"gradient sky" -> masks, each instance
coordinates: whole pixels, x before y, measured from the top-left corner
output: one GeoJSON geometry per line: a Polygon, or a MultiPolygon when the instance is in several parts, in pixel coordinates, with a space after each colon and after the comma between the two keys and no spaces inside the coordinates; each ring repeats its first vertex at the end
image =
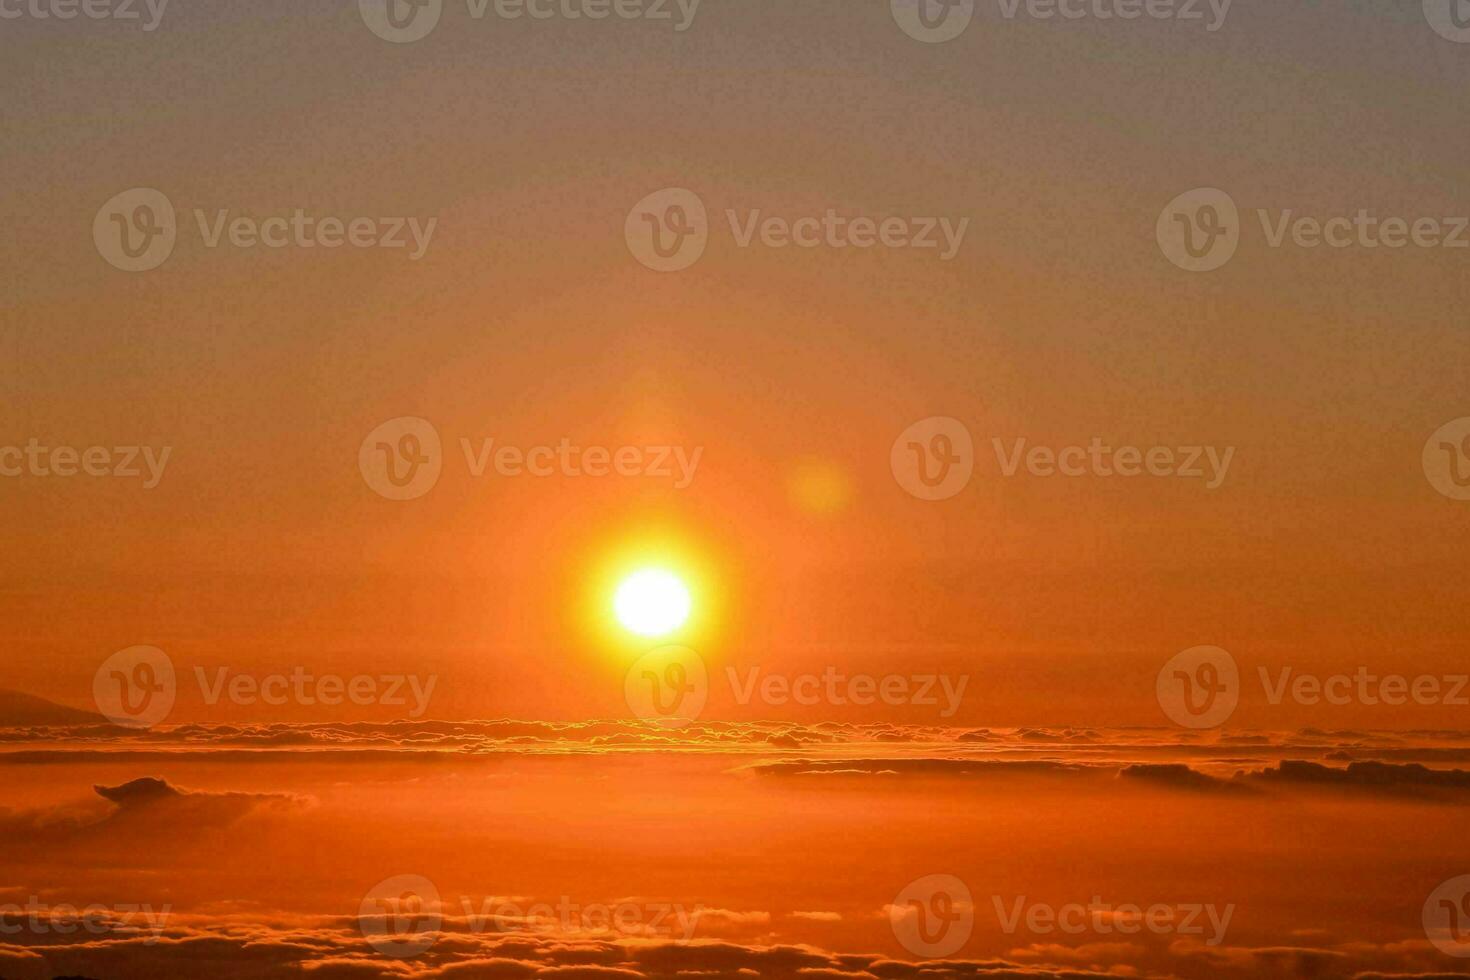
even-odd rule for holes
{"type": "MultiPolygon", "coordinates": [[[[439,674],[435,715],[577,718],[620,715],[627,651],[581,622],[600,565],[622,549],[668,540],[697,559],[720,617],[697,641],[710,662],[780,670],[969,673],[964,724],[1159,724],[1153,675],[1179,649],[1215,643],[1242,663],[1308,671],[1453,672],[1463,663],[1463,575],[1470,507],[1435,494],[1419,466],[1425,439],[1470,409],[1467,252],[1269,249],[1251,217],[1237,258],[1209,276],[1178,271],[1158,251],[1154,221],[1173,196],[1200,185],[1226,189],[1240,205],[1313,215],[1463,216],[1470,48],[1436,37],[1414,2],[1239,2],[1219,32],[1173,22],[1007,22],[988,4],[966,34],[945,45],[918,44],[896,28],[885,3],[706,0],[688,32],[649,22],[473,21],[455,4],[425,41],[391,46],[366,30],[354,4],[173,3],[155,33],[112,23],[1,21],[0,201],[11,232],[0,243],[0,444],[172,446],[164,481],[5,478],[0,615],[7,625],[5,686],[83,705],[97,664],[115,649],[153,643],[182,665],[439,674]],[[632,204],[666,185],[694,189],[719,221],[723,209],[969,217],[966,245],[951,263],[922,252],[738,249],[725,230],[692,270],[660,275],[634,262],[621,233],[632,204]],[[1191,481],[1001,478],[988,451],[992,437],[1066,446],[1096,436],[1116,444],[1236,446],[1230,479],[1213,493],[1191,481]],[[438,217],[431,252],[205,249],[192,228],[191,208],[266,216],[300,207],[323,214],[438,217]],[[459,437],[521,445],[666,443],[705,448],[696,481],[469,478],[457,453],[459,437]],[[89,228],[103,201],[136,185],[165,191],[186,227],[169,262],[142,276],[117,272],[94,251],[89,228]],[[954,500],[928,504],[906,494],[889,471],[889,446],[910,423],[933,414],[963,419],[981,448],[975,480],[954,500]],[[446,439],[446,473],[429,497],[399,504],[374,495],[356,469],[358,443],[382,420],[427,417],[446,439]],[[841,475],[842,507],[817,514],[792,493],[792,478],[812,465],[841,475]]],[[[1457,724],[1455,708],[1269,708],[1246,699],[1237,723],[1407,727],[1457,724]]]]}

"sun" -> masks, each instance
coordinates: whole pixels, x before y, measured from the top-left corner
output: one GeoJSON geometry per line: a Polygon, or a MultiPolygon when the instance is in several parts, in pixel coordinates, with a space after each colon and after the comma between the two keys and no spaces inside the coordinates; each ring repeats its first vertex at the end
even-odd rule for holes
{"type": "Polygon", "coordinates": [[[690,592],[678,576],[664,569],[650,568],[634,572],[621,582],[614,595],[613,608],[619,623],[628,630],[641,636],[652,637],[662,636],[672,632],[685,624],[691,610],[690,592]]]}

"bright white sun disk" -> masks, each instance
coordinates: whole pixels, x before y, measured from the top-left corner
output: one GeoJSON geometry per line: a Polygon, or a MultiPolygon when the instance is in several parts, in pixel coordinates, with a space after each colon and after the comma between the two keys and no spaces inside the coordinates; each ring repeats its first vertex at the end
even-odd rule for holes
{"type": "Polygon", "coordinates": [[[621,583],[614,597],[614,610],[618,620],[628,630],[643,636],[661,636],[682,626],[690,612],[691,602],[688,590],[676,576],[664,570],[648,569],[634,573],[621,583]]]}

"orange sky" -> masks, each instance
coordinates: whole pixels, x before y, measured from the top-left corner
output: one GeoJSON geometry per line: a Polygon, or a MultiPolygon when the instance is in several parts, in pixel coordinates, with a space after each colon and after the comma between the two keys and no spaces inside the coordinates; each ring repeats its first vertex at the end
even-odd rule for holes
{"type": "MultiPolygon", "coordinates": [[[[1208,35],[1156,24],[1120,31],[995,22],[947,45],[916,45],[878,8],[835,29],[824,6],[761,13],[728,5],[704,10],[693,31],[520,22],[442,30],[415,46],[382,44],[354,14],[187,11],[141,46],[113,30],[78,36],[22,21],[5,169],[7,298],[0,313],[1,444],[172,446],[163,481],[5,479],[7,686],[84,704],[92,671],[113,650],[149,642],[187,666],[437,673],[436,712],[580,718],[618,712],[628,645],[588,636],[579,619],[599,561],[657,531],[698,557],[720,620],[696,638],[711,663],[780,671],[946,672],[971,676],[965,723],[1156,723],[1152,677],[1167,658],[1198,643],[1228,648],[1245,667],[1452,673],[1460,661],[1460,576],[1470,510],[1433,492],[1418,464],[1428,434],[1467,412],[1463,258],[1451,250],[1271,250],[1256,228],[1224,270],[1192,276],[1164,262],[1152,237],[1159,208],[1190,186],[1227,187],[1243,209],[1454,215],[1466,137],[1442,92],[1462,65],[1413,17],[1238,9],[1239,29],[1208,35]],[[969,217],[966,242],[952,262],[926,252],[740,249],[726,231],[691,270],[659,275],[633,261],[621,233],[631,204],[665,185],[695,189],[719,223],[725,210],[969,217]],[[416,263],[400,252],[206,249],[191,210],[268,216],[301,207],[321,213],[437,217],[432,249],[416,263]],[[1001,477],[991,439],[1064,447],[1098,437],[1114,444],[1235,447],[1229,478],[1215,491],[1191,481],[1001,477]],[[522,445],[677,445],[704,449],[694,480],[470,477],[459,439],[522,445]],[[160,270],[129,276],[100,261],[86,233],[101,202],[133,185],[164,189],[184,220],[177,251],[160,270]],[[374,495],[356,469],[357,445],[381,421],[410,414],[431,420],[446,441],[445,473],[429,496],[400,504],[374,495]],[[909,424],[934,414],[962,419],[979,447],[975,479],[953,500],[931,504],[906,495],[889,470],[889,446],[909,424]],[[817,514],[792,490],[793,475],[814,464],[835,475],[840,505],[817,514]]],[[[1239,724],[1429,726],[1446,723],[1448,708],[1264,708],[1246,695],[1239,724]]]]}
{"type": "Polygon", "coordinates": [[[0,665],[0,975],[32,980],[63,976],[435,980],[522,977],[956,980],[981,977],[1335,980],[1470,975],[1470,749],[1464,570],[1470,538],[1470,201],[1464,192],[1470,0],[1232,3],[1227,0],[952,0],[973,23],[939,44],[914,0],[248,0],[137,0],[151,27],[73,0],[0,0],[0,665]],[[1442,246],[1312,242],[1368,221],[1450,236],[1442,246]],[[632,926],[487,912],[497,905],[632,911],[632,926]],[[650,569],[664,600],[612,601],[634,572],[650,569]],[[1112,910],[1077,931],[1035,923],[1101,904],[1112,910]],[[58,929],[94,906],[105,922],[58,929]],[[615,10],[602,21],[541,10],[615,10]]]}

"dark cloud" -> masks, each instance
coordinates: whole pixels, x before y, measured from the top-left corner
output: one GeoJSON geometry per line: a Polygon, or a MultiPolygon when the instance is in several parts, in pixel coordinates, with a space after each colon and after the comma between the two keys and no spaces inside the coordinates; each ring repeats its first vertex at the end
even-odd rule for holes
{"type": "Polygon", "coordinates": [[[1165,764],[1134,764],[1123,767],[1119,772],[1120,780],[1171,788],[1202,792],[1245,793],[1249,789],[1237,782],[1224,780],[1207,775],[1184,764],[1169,763],[1165,764]]]}
{"type": "Polygon", "coordinates": [[[874,978],[878,980],[958,980],[964,978],[1047,980],[1101,977],[1098,972],[1003,961],[944,960],[912,963],[870,954],[837,954],[807,946],[764,946],[712,941],[676,942],[574,940],[520,935],[459,935],[440,941],[419,956],[405,961],[380,955],[345,920],[334,925],[268,929],[258,925],[249,929],[184,924],[173,926],[156,940],[107,936],[27,946],[15,937],[0,946],[0,961],[11,980],[46,980],[63,974],[124,980],[153,980],[158,977],[223,977],[251,979],[292,975],[324,980],[484,980],[527,977],[596,980],[708,980],[761,977],[776,980],[818,980],[822,978],[874,978]]]}
{"type": "Polygon", "coordinates": [[[0,967],[9,980],[49,980],[57,976],[105,977],[109,980],[155,980],[160,977],[219,977],[234,980],[294,976],[325,980],[514,980],[518,978],[569,978],[573,980],[896,980],[1096,980],[1103,977],[1189,977],[1316,978],[1320,980],[1447,980],[1466,977],[1470,964],[1437,965],[1426,942],[1377,946],[1363,942],[1339,946],[1218,947],[1178,944],[1166,950],[1149,950],[1129,943],[1025,947],[1005,959],[946,959],[912,962],[871,954],[837,953],[806,945],[766,945],[713,941],[585,940],[526,935],[448,934],[417,958],[395,959],[377,953],[346,918],[292,926],[175,924],[156,940],[105,936],[30,945],[20,936],[0,944],[0,967]]]}
{"type": "Polygon", "coordinates": [[[257,810],[289,810],[309,805],[310,800],[293,794],[190,791],[178,788],[160,777],[142,777],[114,786],[94,786],[95,799],[30,810],[0,809],[0,836],[15,846],[26,842],[59,843],[84,837],[95,839],[99,830],[120,834],[135,830],[148,836],[180,827],[192,829],[230,824],[257,810]]]}
{"type": "Polygon", "coordinates": [[[1470,772],[1462,770],[1436,770],[1417,763],[1396,764],[1371,761],[1350,762],[1346,767],[1332,767],[1310,761],[1286,760],[1276,766],[1242,775],[1242,779],[1263,785],[1293,787],[1319,787],[1448,800],[1470,799],[1470,772]]]}

